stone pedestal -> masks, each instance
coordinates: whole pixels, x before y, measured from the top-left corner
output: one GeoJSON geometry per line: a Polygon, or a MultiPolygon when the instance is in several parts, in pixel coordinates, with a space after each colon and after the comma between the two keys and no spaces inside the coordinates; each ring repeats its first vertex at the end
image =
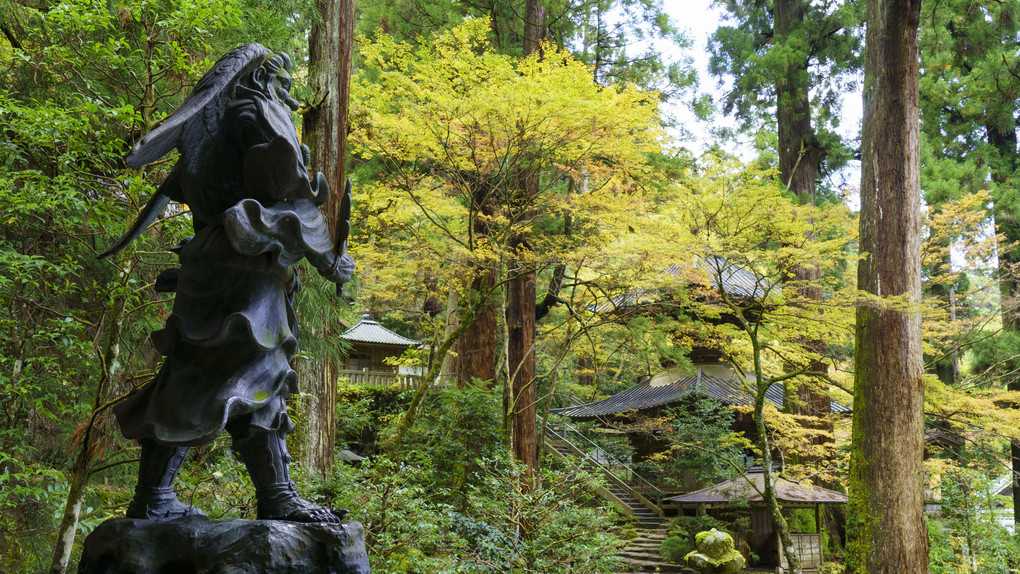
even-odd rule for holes
{"type": "Polygon", "coordinates": [[[238,574],[245,573],[278,574],[320,573],[327,574],[368,574],[370,570],[364,542],[364,532],[361,524],[356,522],[341,524],[307,524],[270,520],[211,520],[205,517],[194,516],[168,521],[154,521],[130,519],[111,519],[101,524],[86,538],[81,561],[78,568],[78,574],[238,574]]]}

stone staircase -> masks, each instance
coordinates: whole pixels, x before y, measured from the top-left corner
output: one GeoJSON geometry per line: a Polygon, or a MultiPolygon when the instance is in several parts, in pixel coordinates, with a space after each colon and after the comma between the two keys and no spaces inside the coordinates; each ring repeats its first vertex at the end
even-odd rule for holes
{"type": "Polygon", "coordinates": [[[679,565],[666,562],[660,554],[659,549],[667,534],[668,521],[657,515],[619,486],[612,485],[609,489],[613,496],[626,504],[631,510],[635,519],[637,528],[637,534],[619,554],[624,564],[624,570],[619,574],[628,574],[640,572],[685,573],[692,571],[679,565]]]}
{"type": "Polygon", "coordinates": [[[666,537],[665,531],[655,531],[639,529],[638,534],[622,551],[619,555],[624,564],[622,568],[617,574],[632,574],[652,572],[667,573],[678,573],[693,574],[694,571],[681,565],[665,562],[658,552],[660,546],[666,537]]]}
{"type": "MultiPolygon", "coordinates": [[[[622,503],[628,507],[635,520],[637,534],[619,554],[624,564],[619,574],[629,574],[643,572],[678,573],[694,573],[691,569],[679,565],[666,562],[660,554],[659,549],[666,537],[669,522],[635,498],[624,488],[610,481],[607,489],[613,498],[606,497],[611,503],[622,503]]],[[[567,446],[549,441],[548,446],[561,456],[576,456],[567,446]]],[[[596,466],[590,462],[585,466],[596,466]]]]}

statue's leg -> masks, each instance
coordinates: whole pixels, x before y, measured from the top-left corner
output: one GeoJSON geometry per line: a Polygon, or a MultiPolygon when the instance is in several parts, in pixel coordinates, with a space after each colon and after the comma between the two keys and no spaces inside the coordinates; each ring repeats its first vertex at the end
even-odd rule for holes
{"type": "Polygon", "coordinates": [[[250,417],[240,417],[228,423],[226,428],[233,438],[232,448],[245,464],[256,490],[258,519],[281,520],[310,523],[320,522],[337,523],[347,514],[346,510],[335,510],[316,505],[301,498],[296,491],[296,486],[291,480],[289,472],[290,456],[286,448],[285,435],[282,430],[268,430],[249,423],[250,417]]]}
{"type": "Polygon", "coordinates": [[[126,512],[126,518],[157,520],[169,520],[191,515],[205,515],[200,510],[179,501],[173,489],[173,482],[178,470],[188,451],[188,447],[172,447],[161,445],[152,439],[140,439],[141,453],[138,482],[135,491],[135,495],[126,512]]]}

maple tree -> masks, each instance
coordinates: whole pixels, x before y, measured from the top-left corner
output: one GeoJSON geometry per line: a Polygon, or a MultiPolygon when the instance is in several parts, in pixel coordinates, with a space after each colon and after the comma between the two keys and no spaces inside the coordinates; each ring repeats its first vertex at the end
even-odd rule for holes
{"type": "MultiPolygon", "coordinates": [[[[754,403],[750,411],[754,421],[765,478],[763,495],[789,563],[796,572],[799,567],[790,532],[775,495],[773,461],[777,437],[783,444],[782,453],[796,446],[802,453],[831,461],[831,452],[812,450],[817,417],[805,416],[794,417],[777,412],[766,398],[766,390],[775,384],[809,384],[814,392],[829,397],[833,382],[845,388],[845,383],[815,369],[816,364],[834,364],[843,360],[840,342],[849,341],[855,293],[846,271],[853,266],[854,220],[843,205],[823,207],[799,203],[786,195],[776,173],[726,160],[709,158],[699,173],[678,181],[679,191],[657,206],[645,238],[648,252],[667,254],[669,262],[680,266],[681,272],[671,279],[674,289],[696,302],[700,321],[694,327],[702,341],[710,341],[741,376],[754,403]],[[807,265],[819,268],[817,279],[792,278],[791,270],[807,265]],[[801,344],[805,337],[829,343],[824,349],[801,344]],[[820,298],[805,295],[813,290],[825,294],[820,298]]],[[[835,467],[814,470],[835,472],[835,467]]]]}
{"type": "MultiPolygon", "coordinates": [[[[574,247],[612,230],[600,228],[599,221],[629,218],[629,200],[641,190],[635,185],[649,169],[644,156],[659,149],[656,95],[631,87],[602,87],[592,82],[589,68],[565,52],[548,45],[540,56],[517,58],[492,51],[486,39],[488,22],[477,18],[437,36],[433,41],[415,46],[380,35],[361,47],[366,66],[352,102],[352,151],[380,171],[377,180],[362,192],[368,197],[359,204],[367,229],[375,233],[374,247],[410,246],[401,269],[385,269],[366,253],[372,295],[395,283],[422,284],[411,276],[428,274],[433,295],[453,291],[463,310],[476,309],[496,294],[494,289],[478,289],[474,277],[481,272],[497,277],[496,288],[506,283],[511,257],[535,269],[554,264],[574,247]],[[513,239],[533,229],[561,225],[564,212],[571,215],[574,231],[571,236],[534,234],[526,247],[513,248],[513,239]],[[390,230],[394,217],[415,218],[409,233],[388,234],[380,241],[377,226],[390,230]],[[517,175],[526,171],[537,175],[533,186],[525,186],[517,175]],[[479,223],[487,232],[477,233],[479,223]]],[[[456,318],[448,308],[435,347],[447,350],[472,317],[460,317],[459,331],[445,329],[456,318]]],[[[434,352],[429,370],[437,374],[444,357],[434,352]]],[[[508,410],[515,409],[517,397],[509,397],[508,410]]],[[[407,412],[408,424],[414,419],[414,409],[407,412]]]]}

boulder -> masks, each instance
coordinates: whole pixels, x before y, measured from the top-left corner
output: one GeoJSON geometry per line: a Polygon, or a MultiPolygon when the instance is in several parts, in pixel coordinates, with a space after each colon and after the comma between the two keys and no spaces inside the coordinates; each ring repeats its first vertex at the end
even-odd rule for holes
{"type": "Polygon", "coordinates": [[[703,574],[733,574],[743,569],[744,559],[742,555],[734,549],[734,543],[732,537],[728,534],[717,530],[714,528],[709,531],[698,533],[695,537],[697,551],[691,552],[685,556],[685,560],[690,567],[703,574]]]}

